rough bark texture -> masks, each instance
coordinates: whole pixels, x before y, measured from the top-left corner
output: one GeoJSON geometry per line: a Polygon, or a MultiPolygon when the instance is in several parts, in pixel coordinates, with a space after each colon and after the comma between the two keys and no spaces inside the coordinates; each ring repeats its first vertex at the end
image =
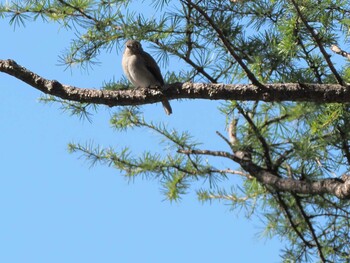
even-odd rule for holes
{"type": "Polygon", "coordinates": [[[199,83],[175,83],[167,85],[167,90],[162,92],[156,89],[133,89],[112,91],[106,90],[79,88],[73,86],[62,84],[55,80],[48,80],[19,65],[14,60],[0,60],[0,71],[13,76],[18,79],[47,94],[53,95],[67,100],[113,106],[118,106],[148,104],[162,101],[164,94],[169,100],[182,98],[193,99],[230,100],[255,101],[259,100],[268,101],[291,101],[318,102],[322,103],[327,102],[350,102],[350,90],[349,86],[343,86],[336,84],[315,84],[287,83],[265,84],[263,88],[255,86],[251,84],[221,84],[199,83]]]}
{"type": "Polygon", "coordinates": [[[341,199],[350,199],[350,176],[345,174],[343,175],[341,179],[337,178],[331,178],[321,179],[317,181],[298,180],[285,178],[281,178],[274,174],[256,165],[251,162],[245,163],[241,163],[242,167],[259,181],[263,184],[270,186],[277,191],[289,192],[294,193],[302,194],[315,195],[330,194],[336,196],[341,199]]]}
{"type": "Polygon", "coordinates": [[[243,169],[264,185],[278,192],[287,192],[299,194],[318,195],[328,194],[333,195],[341,199],[350,199],[350,175],[345,174],[340,178],[327,178],[316,181],[304,180],[299,180],[280,177],[272,171],[270,171],[253,163],[249,157],[247,158],[248,155],[243,152],[239,151],[234,154],[222,151],[194,150],[179,150],[178,152],[186,154],[219,156],[230,159],[240,164],[243,169]]]}

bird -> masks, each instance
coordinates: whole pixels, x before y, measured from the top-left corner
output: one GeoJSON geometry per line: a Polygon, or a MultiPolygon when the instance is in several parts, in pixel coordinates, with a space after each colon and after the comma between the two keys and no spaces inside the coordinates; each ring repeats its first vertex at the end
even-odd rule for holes
{"type": "MultiPolygon", "coordinates": [[[[158,65],[151,55],[144,51],[140,42],[136,40],[128,40],[125,45],[125,48],[122,59],[122,64],[123,70],[129,81],[137,88],[148,88],[152,86],[156,86],[162,88],[164,87],[164,80],[158,65]]],[[[164,109],[167,115],[169,115],[173,112],[168,99],[164,96],[162,103],[164,109]]]]}

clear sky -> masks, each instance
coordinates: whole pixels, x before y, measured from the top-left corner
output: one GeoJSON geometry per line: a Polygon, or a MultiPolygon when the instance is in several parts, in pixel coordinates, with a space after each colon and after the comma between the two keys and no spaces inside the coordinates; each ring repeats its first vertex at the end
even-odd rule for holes
{"type": "MultiPolygon", "coordinates": [[[[138,153],[149,146],[158,147],[153,141],[158,138],[145,130],[128,133],[117,133],[110,128],[109,119],[114,109],[101,108],[93,117],[92,123],[73,117],[59,109],[58,105],[48,105],[38,102],[40,92],[10,76],[0,73],[1,102],[0,107],[0,164],[0,205],[1,209],[0,226],[0,262],[13,263],[139,262],[199,262],[203,263],[220,262],[279,262],[279,251],[284,248],[278,239],[266,240],[257,235],[263,230],[259,218],[245,219],[243,210],[230,211],[230,207],[222,203],[202,204],[196,200],[193,187],[180,203],[171,203],[165,200],[157,181],[137,179],[129,183],[115,168],[98,165],[93,167],[77,154],[68,154],[67,145],[71,141],[84,143],[91,141],[102,146],[118,147],[128,145],[138,153]]],[[[116,50],[100,56],[101,64],[87,72],[76,68],[71,71],[58,66],[58,57],[69,44],[73,34],[56,25],[39,22],[27,24],[15,30],[4,20],[0,20],[1,37],[0,46],[0,59],[14,59],[20,64],[48,79],[55,79],[63,83],[88,88],[99,88],[104,81],[122,78],[121,53],[116,50]]],[[[219,102],[207,101],[173,101],[172,105],[174,114],[169,117],[164,114],[161,104],[144,105],[146,118],[156,121],[165,121],[169,126],[189,131],[204,141],[211,138],[205,145],[214,149],[225,146],[215,134],[215,129],[225,133],[224,122],[217,109],[219,102]]],[[[176,63],[167,65],[173,67],[176,63]]]]}

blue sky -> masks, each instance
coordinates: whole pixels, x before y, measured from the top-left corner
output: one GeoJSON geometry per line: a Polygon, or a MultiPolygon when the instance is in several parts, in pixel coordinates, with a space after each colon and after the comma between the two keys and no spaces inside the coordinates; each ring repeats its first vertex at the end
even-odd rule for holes
{"type": "MultiPolygon", "coordinates": [[[[80,262],[203,262],[279,262],[279,251],[283,247],[278,239],[268,240],[257,237],[263,228],[259,219],[246,220],[243,211],[230,211],[230,207],[222,203],[202,204],[196,200],[194,189],[177,204],[165,200],[157,181],[137,179],[129,183],[116,169],[99,165],[92,167],[79,155],[67,153],[67,144],[73,141],[82,143],[92,141],[103,146],[118,147],[128,145],[138,153],[150,145],[154,147],[157,137],[146,131],[136,131],[118,134],[110,128],[109,119],[114,110],[101,107],[91,123],[79,119],[61,111],[57,105],[48,105],[38,102],[40,92],[10,76],[0,73],[0,87],[2,94],[0,109],[1,132],[0,141],[1,148],[0,199],[1,210],[0,225],[1,262],[12,263],[27,262],[31,263],[80,262]]],[[[53,24],[27,22],[26,26],[14,29],[5,20],[0,20],[2,39],[0,43],[0,59],[14,59],[20,64],[48,79],[55,79],[63,83],[88,88],[98,88],[105,81],[122,78],[121,53],[116,51],[100,55],[101,64],[88,72],[77,69],[63,71],[64,67],[58,65],[58,57],[69,44],[74,34],[53,24]]],[[[171,101],[174,114],[169,117],[164,114],[161,103],[143,106],[146,118],[156,121],[164,121],[171,127],[188,130],[203,141],[207,138],[212,138],[204,146],[215,148],[225,145],[214,135],[216,129],[224,132],[224,121],[217,109],[219,102],[186,100],[182,101],[171,101]]]]}

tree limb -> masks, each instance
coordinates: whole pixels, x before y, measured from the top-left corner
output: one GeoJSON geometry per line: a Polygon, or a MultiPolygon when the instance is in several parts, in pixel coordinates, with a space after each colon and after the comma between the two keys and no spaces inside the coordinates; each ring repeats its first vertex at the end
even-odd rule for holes
{"type": "Polygon", "coordinates": [[[350,199],[350,175],[343,175],[342,179],[336,178],[326,178],[315,181],[290,179],[291,178],[282,178],[278,176],[270,171],[255,164],[250,160],[241,158],[236,154],[231,154],[226,152],[220,151],[198,150],[178,150],[179,153],[201,155],[207,155],[228,158],[240,164],[244,170],[257,179],[261,184],[271,187],[277,191],[301,194],[316,195],[330,194],[342,199],[350,199]]]}
{"type": "Polygon", "coordinates": [[[328,178],[317,180],[318,181],[299,180],[287,178],[281,178],[269,171],[256,165],[251,162],[242,162],[241,165],[244,170],[248,172],[264,185],[272,186],[275,190],[279,191],[296,193],[301,194],[315,195],[330,194],[342,199],[350,199],[350,178],[344,175],[342,179],[332,178],[328,178]]]}
{"type": "Polygon", "coordinates": [[[350,90],[348,86],[345,87],[338,84],[313,84],[291,83],[284,83],[266,84],[267,89],[263,92],[258,92],[258,88],[252,84],[221,84],[199,83],[175,83],[167,85],[166,90],[162,91],[155,89],[139,89],[117,90],[113,91],[109,90],[104,90],[80,88],[63,84],[55,80],[48,80],[29,70],[19,65],[14,60],[0,60],[0,71],[13,76],[18,79],[47,94],[59,97],[66,100],[88,103],[100,104],[110,106],[140,105],[161,102],[164,95],[169,99],[197,99],[254,101],[261,100],[269,102],[276,101],[296,101],[325,103],[346,102],[350,102],[350,90]]]}

